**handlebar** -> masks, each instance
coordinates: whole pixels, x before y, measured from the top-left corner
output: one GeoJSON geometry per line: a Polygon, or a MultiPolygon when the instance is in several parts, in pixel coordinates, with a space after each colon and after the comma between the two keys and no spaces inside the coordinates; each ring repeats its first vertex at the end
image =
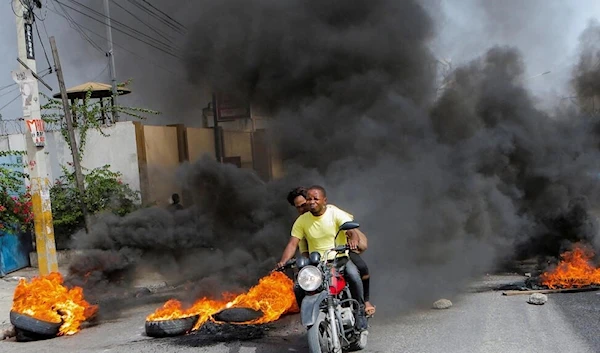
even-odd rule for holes
{"type": "Polygon", "coordinates": [[[350,249],[349,245],[345,244],[336,247],[331,250],[333,251],[340,252],[344,252],[350,249]]]}
{"type": "Polygon", "coordinates": [[[297,259],[293,258],[289,260],[281,267],[276,269],[276,271],[283,271],[289,268],[292,268],[295,264],[297,259]]]}

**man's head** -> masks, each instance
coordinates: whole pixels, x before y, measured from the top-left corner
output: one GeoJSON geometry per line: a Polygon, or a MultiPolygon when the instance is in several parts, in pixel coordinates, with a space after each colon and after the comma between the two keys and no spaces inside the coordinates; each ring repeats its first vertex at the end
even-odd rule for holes
{"type": "Polygon", "coordinates": [[[303,187],[297,187],[288,193],[287,200],[291,205],[295,207],[299,214],[302,214],[308,211],[308,205],[306,201],[307,193],[307,189],[303,187]]]}
{"type": "Polygon", "coordinates": [[[173,204],[178,204],[180,201],[180,197],[177,193],[173,193],[171,197],[173,204]]]}
{"type": "Polygon", "coordinates": [[[326,192],[324,188],[318,185],[315,185],[308,188],[306,201],[307,201],[309,210],[313,215],[318,216],[322,215],[326,211],[327,201],[326,192]]]}

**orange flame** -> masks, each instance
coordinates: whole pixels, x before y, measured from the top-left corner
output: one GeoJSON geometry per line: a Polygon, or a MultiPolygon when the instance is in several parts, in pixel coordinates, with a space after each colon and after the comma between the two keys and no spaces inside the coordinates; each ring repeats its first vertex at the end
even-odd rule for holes
{"type": "Polygon", "coordinates": [[[81,323],[95,314],[97,310],[97,306],[89,304],[83,297],[83,290],[80,286],[68,289],[63,285],[63,278],[60,273],[53,272],[46,276],[38,277],[33,278],[29,284],[22,278],[14,291],[13,305],[11,310],[20,314],[31,316],[39,320],[56,323],[62,322],[59,331],[59,335],[73,335],[79,331],[81,323]]]}
{"type": "Polygon", "coordinates": [[[211,320],[213,315],[226,308],[243,307],[259,310],[263,312],[263,316],[257,319],[243,324],[257,324],[271,322],[280,318],[282,314],[298,312],[299,310],[295,298],[293,290],[293,283],[291,279],[281,272],[274,272],[262,278],[257,285],[251,288],[248,292],[235,296],[228,294],[224,294],[224,299],[220,300],[206,298],[198,299],[189,309],[183,309],[181,302],[173,299],[166,302],[163,306],[147,317],[146,321],[156,321],[177,319],[196,315],[200,316],[193,329],[196,330],[202,326],[206,321],[211,320]]]}
{"type": "Polygon", "coordinates": [[[591,264],[591,260],[594,256],[594,252],[588,248],[584,248],[582,245],[576,244],[572,251],[568,251],[560,255],[562,259],[556,268],[552,271],[543,273],[540,277],[543,285],[545,285],[552,289],[559,288],[577,288],[587,286],[600,284],[600,269],[596,268],[591,264]]]}

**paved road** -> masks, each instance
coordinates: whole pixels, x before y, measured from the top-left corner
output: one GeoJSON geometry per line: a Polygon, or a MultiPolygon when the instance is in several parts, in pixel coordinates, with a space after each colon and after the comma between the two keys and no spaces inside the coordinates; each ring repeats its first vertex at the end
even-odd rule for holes
{"type": "MultiPolygon", "coordinates": [[[[372,322],[369,345],[365,352],[458,353],[480,352],[485,353],[538,352],[542,353],[555,352],[588,353],[600,351],[599,325],[600,296],[594,292],[550,295],[548,303],[542,306],[526,304],[527,295],[504,297],[498,292],[469,293],[454,299],[454,306],[447,310],[422,310],[384,322],[375,318],[372,322]]],[[[119,318],[84,330],[74,336],[56,338],[48,341],[24,343],[5,341],[0,343],[0,351],[9,353],[50,352],[191,352],[226,353],[261,353],[306,352],[306,346],[302,329],[298,324],[298,315],[286,317],[271,326],[264,337],[248,341],[217,342],[211,336],[195,335],[165,339],[153,339],[144,336],[144,318],[156,305],[145,305],[122,312],[119,318]]]]}

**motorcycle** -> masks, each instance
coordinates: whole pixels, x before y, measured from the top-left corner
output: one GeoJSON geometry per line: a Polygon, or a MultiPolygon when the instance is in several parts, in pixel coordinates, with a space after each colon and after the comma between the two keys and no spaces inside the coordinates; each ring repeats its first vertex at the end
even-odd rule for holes
{"type": "MultiPolygon", "coordinates": [[[[305,296],[301,303],[301,319],[303,326],[307,328],[308,344],[310,353],[340,353],[344,351],[354,351],[366,348],[368,331],[359,329],[357,320],[360,307],[359,302],[352,297],[349,287],[343,275],[344,265],[339,266],[337,255],[349,250],[349,245],[341,245],[325,252],[322,258],[318,252],[310,253],[309,258],[301,257],[288,261],[282,268],[296,267],[299,271],[296,280],[301,289],[305,292],[305,296]],[[336,257],[328,261],[330,252],[336,252],[336,257]]],[[[360,224],[353,222],[346,222],[340,226],[336,238],[339,232],[358,228],[360,224]]]]}

